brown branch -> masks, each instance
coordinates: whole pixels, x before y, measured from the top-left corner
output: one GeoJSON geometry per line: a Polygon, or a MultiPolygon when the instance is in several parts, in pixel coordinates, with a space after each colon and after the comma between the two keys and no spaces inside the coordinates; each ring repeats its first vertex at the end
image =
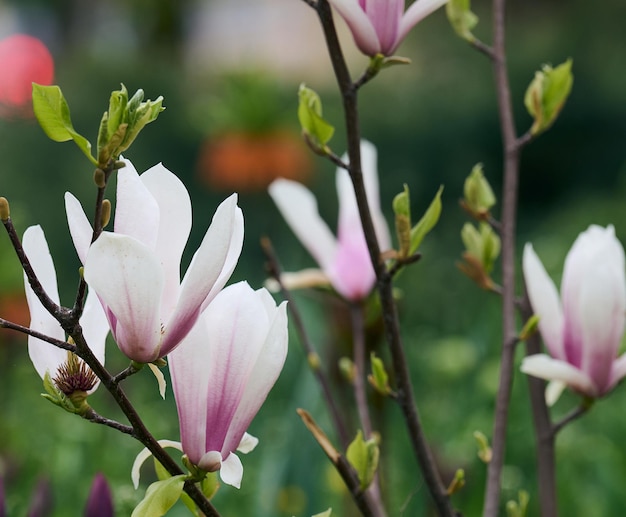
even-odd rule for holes
{"type": "Polygon", "coordinates": [[[62,340],[56,339],[18,324],[0,318],[0,328],[4,328],[14,330],[41,340],[51,344],[59,348],[75,353],[76,349],[74,345],[62,340]]]}

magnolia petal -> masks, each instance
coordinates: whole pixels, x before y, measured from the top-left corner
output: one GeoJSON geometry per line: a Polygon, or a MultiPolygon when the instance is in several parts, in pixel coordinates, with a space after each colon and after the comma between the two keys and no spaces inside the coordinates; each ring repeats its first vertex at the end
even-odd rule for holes
{"type": "Polygon", "coordinates": [[[152,363],[147,364],[155,377],[157,381],[160,396],[165,400],[166,388],[167,384],[164,375],[159,367],[152,363]]]}
{"type": "Polygon", "coordinates": [[[377,34],[373,24],[357,0],[329,0],[329,2],[337,11],[347,24],[352,34],[358,48],[365,54],[369,56],[374,56],[381,52],[381,45],[377,34]]]}
{"type": "Polygon", "coordinates": [[[565,354],[563,348],[563,315],[558,293],[555,285],[548,275],[543,265],[533,249],[532,245],[528,243],[524,248],[523,259],[523,269],[526,288],[534,313],[539,317],[539,328],[544,341],[552,356],[558,359],[565,359],[565,354]]]}
{"type": "MultiPolygon", "coordinates": [[[[135,489],[138,489],[140,478],[140,469],[144,462],[151,456],[152,456],[152,452],[148,448],[144,448],[137,456],[132,466],[131,471],[131,478],[135,489]]],[[[178,450],[182,452],[183,450],[180,442],[168,440],[158,440],[159,445],[163,448],[173,448],[178,450]]]]}
{"type": "Polygon", "coordinates": [[[395,47],[391,49],[391,53],[393,53],[412,28],[418,23],[440,7],[447,3],[448,0],[416,0],[407,10],[401,20],[399,26],[398,35],[395,47]]]}
{"type": "Polygon", "coordinates": [[[567,362],[552,358],[544,354],[538,354],[525,357],[520,368],[523,373],[547,380],[564,382],[575,390],[591,397],[598,397],[598,391],[589,376],[567,362]]]}
{"type": "MultiPolygon", "coordinates": [[[[285,289],[290,290],[323,287],[330,287],[330,280],[325,272],[319,269],[311,268],[307,268],[297,272],[285,272],[281,274],[281,282],[285,289]]],[[[281,288],[279,283],[275,279],[271,278],[265,281],[265,288],[272,292],[279,292],[281,288]]]]}
{"type": "Polygon", "coordinates": [[[566,382],[558,381],[550,381],[547,385],[545,391],[545,401],[547,406],[551,407],[556,403],[567,386],[566,382]]]}
{"type": "Polygon", "coordinates": [[[161,305],[162,314],[169,315],[173,310],[179,295],[181,258],[191,230],[192,220],[192,214],[191,201],[186,188],[179,178],[162,165],[158,164],[147,170],[139,177],[158,205],[160,214],[155,251],[156,255],[161,261],[164,272],[165,283],[162,296],[161,305]]]}
{"type": "MultiPolygon", "coordinates": [[[[103,309],[94,291],[90,290],[87,295],[82,315],[80,321],[84,337],[90,349],[101,364],[105,363],[105,350],[106,340],[109,330],[109,325],[103,309]]],[[[88,393],[93,393],[99,384],[100,380],[98,379],[94,387],[88,393]]]]}
{"type": "Polygon", "coordinates": [[[80,261],[84,266],[86,259],[88,250],[90,246],[93,235],[93,229],[85,213],[79,200],[69,192],[65,192],[65,205],[68,224],[71,236],[80,261]]]}
{"type": "Polygon", "coordinates": [[[613,362],[609,386],[609,389],[612,389],[618,383],[626,376],[626,354],[623,354],[613,362]]]}
{"type": "Polygon", "coordinates": [[[114,227],[115,233],[129,236],[134,238],[154,251],[157,243],[157,230],[160,224],[160,211],[157,202],[142,181],[135,168],[129,160],[124,160],[126,166],[118,171],[116,205],[114,227]]]}
{"type": "Polygon", "coordinates": [[[377,36],[380,43],[380,52],[385,55],[391,55],[395,48],[398,37],[399,24],[404,12],[404,0],[387,0],[383,2],[379,0],[364,0],[364,7],[367,17],[374,27],[377,36]]]}
{"type": "MultiPolygon", "coordinates": [[[[56,273],[44,233],[39,225],[29,227],[23,235],[22,246],[37,277],[45,292],[55,303],[59,303],[56,273]]],[[[58,368],[67,358],[67,352],[39,339],[28,336],[28,347],[29,355],[38,374],[43,379],[48,370],[53,378],[58,368]]],[[[65,333],[53,316],[48,313],[34,293],[25,275],[24,276],[25,291],[31,317],[30,328],[58,340],[65,340],[65,333]]]]}
{"type": "Polygon", "coordinates": [[[236,488],[240,488],[243,475],[243,466],[238,456],[231,452],[226,459],[222,460],[222,465],[220,471],[220,477],[223,482],[236,488]]]}
{"type": "Polygon", "coordinates": [[[201,317],[199,321],[181,342],[168,356],[169,370],[179,418],[181,440],[185,452],[192,463],[197,464],[206,451],[205,443],[207,418],[206,419],[207,405],[206,400],[209,395],[209,376],[207,371],[211,362],[211,351],[208,345],[209,333],[205,318],[201,317]]]}
{"type": "Polygon", "coordinates": [[[141,363],[148,363],[160,357],[161,323],[159,314],[161,294],[163,283],[163,273],[158,260],[152,251],[139,241],[127,236],[104,232],[90,247],[84,272],[85,280],[107,306],[117,319],[115,336],[118,346],[126,356],[141,363]]]}
{"type": "MultiPolygon", "coordinates": [[[[261,350],[256,353],[255,361],[248,375],[244,390],[239,401],[237,409],[231,421],[222,451],[223,454],[236,449],[240,444],[242,438],[250,423],[260,408],[278,377],[283,367],[286,358],[288,347],[288,336],[286,302],[281,303],[277,308],[272,300],[271,312],[267,315],[271,318],[271,326],[267,333],[261,350]]],[[[254,294],[260,297],[270,296],[265,289],[261,289],[254,294]]]]}
{"type": "Polygon", "coordinates": [[[380,206],[380,198],[379,179],[377,161],[377,151],[375,146],[370,142],[365,140],[361,140],[361,157],[363,178],[369,205],[375,229],[376,234],[381,251],[385,251],[391,248],[391,240],[388,225],[380,206]]]}
{"type": "Polygon", "coordinates": [[[237,451],[246,454],[250,452],[255,449],[259,442],[259,439],[250,434],[245,432],[238,447],[237,446],[237,451]]]}
{"type": "Polygon", "coordinates": [[[304,186],[294,181],[283,179],[273,181],[268,189],[269,193],[288,225],[303,245],[318,263],[322,269],[326,271],[332,263],[336,250],[337,242],[328,226],[322,219],[319,214],[317,202],[313,194],[304,186]]]}
{"type": "Polygon", "coordinates": [[[228,281],[238,261],[243,244],[243,215],[237,204],[237,195],[233,194],[220,204],[200,246],[194,255],[181,285],[179,302],[165,326],[161,355],[169,353],[192,328],[200,314],[228,281]]]}

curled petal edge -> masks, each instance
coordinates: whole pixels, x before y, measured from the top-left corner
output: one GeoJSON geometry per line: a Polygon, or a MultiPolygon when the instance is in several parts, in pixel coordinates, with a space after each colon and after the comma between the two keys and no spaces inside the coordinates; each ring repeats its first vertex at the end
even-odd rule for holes
{"type": "MultiPolygon", "coordinates": [[[[144,448],[137,456],[132,466],[131,471],[131,478],[135,489],[138,489],[140,477],[140,469],[144,462],[151,456],[152,456],[152,452],[148,449],[144,448]]],[[[183,452],[181,443],[176,441],[166,440],[158,440],[159,445],[164,448],[173,448],[183,452]]]]}

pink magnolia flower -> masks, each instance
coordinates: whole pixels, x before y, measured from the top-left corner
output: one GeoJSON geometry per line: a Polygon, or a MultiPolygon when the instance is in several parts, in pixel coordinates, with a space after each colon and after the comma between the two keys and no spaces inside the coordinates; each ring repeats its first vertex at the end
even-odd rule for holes
{"type": "Polygon", "coordinates": [[[369,56],[380,54],[387,56],[392,55],[411,29],[420,21],[445,4],[448,0],[415,0],[405,13],[405,0],[329,0],[330,4],[334,7],[346,22],[351,31],[357,46],[363,53],[369,56]]]}
{"type": "Polygon", "coordinates": [[[168,356],[173,388],[179,415],[182,449],[192,463],[209,472],[220,470],[220,476],[224,482],[239,488],[243,474],[243,466],[234,451],[249,452],[259,441],[246,433],[249,424],[261,406],[283,367],[287,352],[288,343],[286,301],[277,306],[265,288],[255,291],[245,282],[240,282],[222,290],[203,313],[200,320],[177,349],[168,356]]]}
{"type": "Polygon", "coordinates": [[[130,162],[126,160],[126,167],[119,170],[118,175],[114,233],[105,232],[90,246],[92,230],[78,200],[70,194],[66,193],[66,209],[71,233],[79,256],[85,267],[84,276],[90,288],[96,292],[104,308],[114,337],[121,351],[130,358],[141,363],[151,362],[171,352],[192,328],[201,313],[227,282],[238,260],[243,244],[243,215],[237,204],[237,197],[234,193],[219,206],[200,246],[194,255],[182,282],[180,278],[180,264],[183,251],[191,229],[191,204],[188,192],[181,181],[160,163],[139,176],[130,162]]]}
{"type": "Polygon", "coordinates": [[[529,243],[525,246],[523,260],[523,269],[529,298],[534,312],[540,317],[539,328],[550,355],[538,354],[524,358],[521,371],[534,376],[560,382],[589,397],[599,397],[610,391],[626,374],[626,354],[617,358],[618,350],[624,332],[626,303],[626,287],[624,249],[615,236],[613,227],[590,226],[587,230],[579,235],[566,258],[561,287],[560,300],[555,286],[529,243]]]}
{"type": "MultiPolygon", "coordinates": [[[[269,192],[284,218],[304,246],[319,264],[324,274],[338,293],[347,299],[355,301],[362,299],[369,294],[375,282],[375,273],[371,262],[360,219],[353,187],[347,171],[338,167],[336,179],[339,203],[338,239],[335,238],[329,228],[319,215],[316,201],[312,193],[304,186],[296,182],[284,179],[275,180],[269,187],[269,192]]],[[[361,148],[363,173],[366,191],[380,247],[385,250],[390,248],[390,240],[388,229],[379,205],[379,190],[375,147],[367,141],[362,141],[361,148]]],[[[316,278],[320,276],[307,269],[307,278],[316,278]]]]}
{"type": "MultiPolygon", "coordinates": [[[[55,303],[59,303],[56,273],[44,233],[39,225],[29,227],[24,234],[22,245],[37,277],[47,294],[55,303]]],[[[104,312],[94,293],[90,290],[87,297],[80,323],[87,343],[98,360],[104,364],[105,352],[105,342],[109,329],[104,312]]],[[[29,335],[28,340],[28,349],[31,360],[38,374],[43,379],[47,373],[54,379],[60,366],[67,362],[68,356],[67,351],[29,335]]],[[[55,339],[66,340],[65,332],[54,318],[43,306],[34,293],[25,275],[24,277],[25,290],[31,318],[30,328],[55,339]]],[[[87,392],[94,392],[99,382],[97,380],[95,386],[87,392]]]]}

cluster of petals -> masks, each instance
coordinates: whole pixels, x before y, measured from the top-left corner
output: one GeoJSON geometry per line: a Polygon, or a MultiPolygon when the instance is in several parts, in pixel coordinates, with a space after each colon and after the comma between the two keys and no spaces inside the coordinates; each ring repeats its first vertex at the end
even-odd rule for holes
{"type": "Polygon", "coordinates": [[[171,352],[190,331],[203,311],[226,283],[238,260],[243,244],[243,217],[234,194],[221,203],[181,282],[180,275],[181,258],[191,229],[192,213],[189,195],[182,182],[160,163],[140,175],[128,160],[118,174],[114,232],[105,232],[91,245],[92,228],[78,200],[71,193],[66,193],[66,209],[70,230],[78,255],[84,266],[84,276],[90,288],[96,292],[104,308],[113,335],[121,351],[131,359],[141,363],[153,362],[171,352]]]}
{"type": "Polygon", "coordinates": [[[445,4],[449,0],[417,0],[405,11],[405,0],[329,0],[329,2],[343,18],[349,27],[358,48],[366,55],[373,56],[380,54],[387,56],[391,56],[412,28],[420,21],[445,4]]]}
{"type": "MultiPolygon", "coordinates": [[[[339,207],[338,235],[336,239],[320,215],[315,197],[306,187],[294,181],[283,179],[276,180],[269,186],[269,193],[291,229],[320,266],[322,273],[306,270],[304,281],[326,278],[338,293],[348,300],[355,301],[365,298],[371,291],[376,279],[360,219],[355,193],[347,171],[338,167],[336,177],[339,207]]],[[[361,141],[362,170],[366,193],[379,245],[384,250],[389,249],[390,243],[389,231],[380,207],[376,149],[370,142],[361,141]]],[[[342,160],[347,161],[347,155],[342,160]]]]}
{"type": "MultiPolygon", "coordinates": [[[[24,234],[22,244],[33,270],[45,292],[52,301],[59,305],[59,298],[55,268],[42,227],[38,225],[29,227],[24,234]]],[[[82,328],[85,339],[95,356],[100,362],[104,364],[105,352],[105,343],[109,328],[104,312],[94,293],[90,290],[87,296],[84,310],[79,322],[82,328]]],[[[54,379],[59,367],[67,361],[67,351],[37,338],[28,336],[28,349],[31,360],[38,374],[43,379],[47,373],[54,379]]],[[[62,341],[66,339],[64,331],[58,322],[44,307],[35,294],[25,274],[24,276],[25,290],[31,319],[30,329],[57,340],[62,341]]],[[[91,391],[95,391],[96,385],[91,391]]]]}
{"type": "Polygon", "coordinates": [[[624,330],[626,309],[626,287],[624,249],[616,237],[613,226],[605,228],[592,225],[577,238],[566,258],[562,280],[560,298],[555,286],[530,244],[525,245],[523,260],[523,268],[527,291],[533,310],[539,317],[539,328],[550,355],[540,354],[529,356],[523,361],[522,371],[531,375],[556,382],[563,386],[567,385],[580,394],[594,398],[606,395],[626,374],[626,354],[617,357],[624,330]]]}
{"type": "Polygon", "coordinates": [[[168,357],[172,383],[179,416],[182,449],[191,462],[207,472],[219,471],[223,482],[239,488],[243,474],[243,467],[235,451],[246,453],[253,449],[258,440],[245,432],[263,403],[284,365],[288,343],[286,301],[277,306],[266,289],[254,290],[244,281],[227,287],[217,295],[203,313],[198,323],[168,357]]]}

